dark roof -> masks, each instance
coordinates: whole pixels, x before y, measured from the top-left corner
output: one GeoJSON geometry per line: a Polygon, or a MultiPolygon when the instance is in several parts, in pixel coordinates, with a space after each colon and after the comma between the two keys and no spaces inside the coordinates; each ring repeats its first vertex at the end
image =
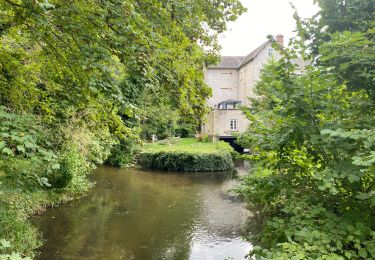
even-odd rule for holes
{"type": "Polygon", "coordinates": [[[215,65],[209,65],[208,68],[222,68],[233,69],[237,69],[241,63],[244,58],[243,56],[222,56],[219,64],[215,65]]]}
{"type": "Polygon", "coordinates": [[[255,58],[270,42],[270,40],[268,40],[257,48],[252,52],[246,56],[245,57],[241,56],[221,56],[221,59],[219,64],[215,65],[209,65],[208,68],[213,68],[222,69],[220,68],[227,69],[237,69],[243,66],[255,58]]]}
{"type": "Polygon", "coordinates": [[[268,40],[265,42],[249,54],[245,57],[239,66],[240,67],[244,66],[246,64],[251,61],[271,42],[272,41],[268,40]]]}
{"type": "Polygon", "coordinates": [[[224,101],[223,101],[219,103],[219,105],[224,104],[232,104],[241,103],[241,101],[239,100],[229,99],[224,101]]]}

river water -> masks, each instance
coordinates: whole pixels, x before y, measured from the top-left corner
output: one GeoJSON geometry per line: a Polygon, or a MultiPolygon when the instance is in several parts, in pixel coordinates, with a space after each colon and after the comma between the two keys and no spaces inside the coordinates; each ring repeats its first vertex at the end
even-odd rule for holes
{"type": "MultiPolygon", "coordinates": [[[[38,258],[51,260],[66,259],[135,259],[139,260],[158,259],[195,259],[199,260],[244,259],[246,254],[252,249],[251,244],[242,240],[241,233],[249,214],[244,207],[229,190],[237,186],[239,182],[229,174],[214,174],[200,173],[194,174],[170,173],[133,169],[120,169],[104,167],[99,167],[91,177],[97,183],[87,196],[81,199],[56,208],[50,209],[40,216],[33,218],[33,222],[42,232],[45,243],[38,258]]],[[[247,170],[242,167],[238,167],[240,174],[247,170]]]]}

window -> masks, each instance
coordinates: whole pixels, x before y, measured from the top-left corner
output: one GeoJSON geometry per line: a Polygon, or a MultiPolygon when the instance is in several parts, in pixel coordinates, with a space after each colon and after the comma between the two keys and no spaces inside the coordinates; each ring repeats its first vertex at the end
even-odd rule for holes
{"type": "Polygon", "coordinates": [[[238,129],[237,127],[238,123],[237,125],[238,120],[234,119],[231,119],[230,122],[230,131],[237,131],[238,129]]]}
{"type": "Polygon", "coordinates": [[[271,48],[269,49],[268,50],[268,57],[269,57],[273,56],[273,49],[271,48]]]}

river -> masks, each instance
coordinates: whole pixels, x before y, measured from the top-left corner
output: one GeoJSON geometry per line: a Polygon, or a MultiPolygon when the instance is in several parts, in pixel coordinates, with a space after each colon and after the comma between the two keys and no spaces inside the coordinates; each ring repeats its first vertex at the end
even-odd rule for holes
{"type": "MultiPolygon", "coordinates": [[[[191,259],[198,260],[243,259],[252,247],[250,243],[243,241],[241,233],[249,214],[242,203],[238,201],[234,195],[228,191],[238,185],[238,181],[229,174],[195,173],[169,173],[135,169],[120,169],[105,167],[100,167],[93,173],[92,178],[96,183],[93,189],[83,198],[59,207],[47,210],[44,214],[34,217],[32,221],[41,230],[45,242],[37,259],[55,260],[62,259],[134,259],[138,260],[159,259],[191,259]]],[[[240,166],[238,169],[240,174],[247,170],[240,166]]]]}

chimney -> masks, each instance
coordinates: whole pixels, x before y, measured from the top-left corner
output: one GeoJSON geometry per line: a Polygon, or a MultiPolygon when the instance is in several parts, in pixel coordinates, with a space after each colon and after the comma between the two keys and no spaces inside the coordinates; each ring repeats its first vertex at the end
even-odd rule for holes
{"type": "Polygon", "coordinates": [[[282,34],[278,34],[276,37],[276,43],[280,45],[282,48],[284,45],[284,36],[282,34]]]}

